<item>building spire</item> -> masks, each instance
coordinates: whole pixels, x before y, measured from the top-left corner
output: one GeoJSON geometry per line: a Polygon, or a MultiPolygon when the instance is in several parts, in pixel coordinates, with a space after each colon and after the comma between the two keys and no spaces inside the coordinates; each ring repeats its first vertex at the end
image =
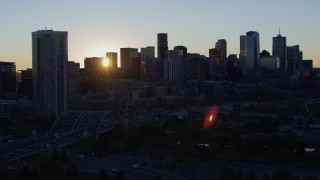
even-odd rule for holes
{"type": "Polygon", "coordinates": [[[279,29],[279,35],[281,35],[280,30],[280,26],[279,29]]]}

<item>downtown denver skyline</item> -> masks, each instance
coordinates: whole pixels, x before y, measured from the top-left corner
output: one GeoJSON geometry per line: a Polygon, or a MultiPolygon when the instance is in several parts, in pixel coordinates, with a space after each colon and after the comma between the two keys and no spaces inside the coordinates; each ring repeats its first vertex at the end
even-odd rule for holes
{"type": "Polygon", "coordinates": [[[277,36],[280,27],[282,35],[287,37],[287,46],[299,45],[305,59],[313,59],[314,67],[320,67],[319,37],[320,24],[317,20],[320,16],[319,8],[320,2],[314,0],[294,2],[285,0],[280,2],[275,0],[263,2],[259,2],[248,0],[242,1],[230,0],[222,2],[205,0],[195,1],[172,1],[166,0],[162,1],[146,0],[137,1],[131,0],[117,1],[113,0],[107,1],[98,0],[88,1],[83,0],[55,1],[45,1],[35,0],[31,1],[13,0],[3,0],[0,7],[0,19],[2,23],[0,47],[0,61],[16,62],[17,70],[31,68],[31,32],[45,28],[60,31],[68,31],[69,60],[80,62],[83,67],[83,58],[92,56],[104,57],[106,52],[118,52],[118,59],[120,48],[127,47],[139,48],[149,46],[156,46],[157,33],[168,33],[169,50],[178,45],[187,46],[189,52],[202,54],[208,56],[208,49],[213,48],[217,39],[227,39],[227,54],[239,54],[240,36],[249,31],[257,31],[260,35],[260,50],[266,50],[272,53],[272,37],[277,36]]]}

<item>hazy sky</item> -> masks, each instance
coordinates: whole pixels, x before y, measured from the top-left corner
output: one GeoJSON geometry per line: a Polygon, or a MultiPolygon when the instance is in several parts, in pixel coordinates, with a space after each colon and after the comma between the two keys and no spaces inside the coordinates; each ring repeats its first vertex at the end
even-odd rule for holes
{"type": "Polygon", "coordinates": [[[209,0],[49,0],[1,0],[0,5],[0,61],[16,62],[17,70],[32,67],[31,46],[31,32],[46,28],[61,31],[68,31],[69,60],[83,63],[84,57],[105,56],[105,52],[115,51],[119,52],[121,47],[132,47],[139,48],[147,46],[156,46],[156,35],[160,32],[168,33],[169,50],[176,45],[184,45],[188,47],[188,52],[199,53],[208,56],[208,49],[213,48],[217,39],[227,39],[228,54],[239,54],[240,35],[252,30],[260,32],[260,47],[261,51],[265,49],[272,53],[272,37],[276,36],[280,27],[281,34],[287,37],[287,46],[299,45],[304,54],[304,59],[313,59],[315,67],[320,67],[320,19],[320,0],[307,0],[303,1],[293,0],[209,0]]]}

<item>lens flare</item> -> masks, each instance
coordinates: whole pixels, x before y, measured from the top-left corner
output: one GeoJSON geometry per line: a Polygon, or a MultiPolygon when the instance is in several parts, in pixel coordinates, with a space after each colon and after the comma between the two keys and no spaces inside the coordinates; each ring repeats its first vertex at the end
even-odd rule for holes
{"type": "Polygon", "coordinates": [[[215,122],[217,118],[218,114],[218,108],[216,107],[212,107],[212,109],[211,107],[207,113],[206,113],[203,124],[203,127],[206,129],[210,128],[215,122]]]}
{"type": "Polygon", "coordinates": [[[105,58],[103,61],[103,66],[108,67],[110,64],[110,62],[108,58],[105,58]]]}

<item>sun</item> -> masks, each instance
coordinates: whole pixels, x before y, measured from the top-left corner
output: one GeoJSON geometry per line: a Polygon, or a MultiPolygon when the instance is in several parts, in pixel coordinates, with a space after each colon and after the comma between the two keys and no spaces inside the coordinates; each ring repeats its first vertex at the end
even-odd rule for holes
{"type": "Polygon", "coordinates": [[[110,64],[110,62],[108,58],[105,58],[103,61],[103,65],[104,67],[108,67],[110,64]]]}

